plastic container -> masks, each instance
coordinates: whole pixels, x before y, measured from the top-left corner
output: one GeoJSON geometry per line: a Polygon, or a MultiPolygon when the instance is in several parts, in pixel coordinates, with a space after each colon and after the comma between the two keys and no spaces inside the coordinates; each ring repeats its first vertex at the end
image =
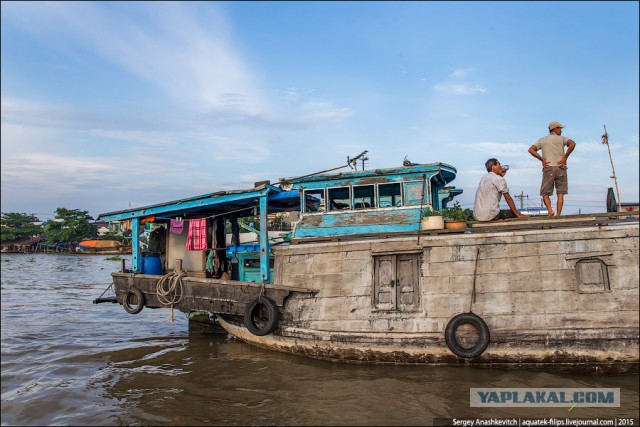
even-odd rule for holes
{"type": "Polygon", "coordinates": [[[142,256],[142,274],[161,275],[163,274],[163,267],[161,258],[159,254],[153,253],[143,253],[142,256]]]}
{"type": "Polygon", "coordinates": [[[421,220],[421,226],[422,230],[436,230],[445,228],[444,220],[442,216],[429,216],[431,217],[426,217],[421,220]]]}

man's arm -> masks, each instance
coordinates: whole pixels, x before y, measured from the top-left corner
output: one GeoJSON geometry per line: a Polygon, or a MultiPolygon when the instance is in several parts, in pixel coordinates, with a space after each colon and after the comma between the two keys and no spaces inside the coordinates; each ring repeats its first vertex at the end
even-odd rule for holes
{"type": "MultiPolygon", "coordinates": [[[[545,160],[542,156],[538,154],[537,149],[535,144],[529,148],[528,152],[534,157],[541,161],[543,165],[543,169],[549,166],[549,162],[545,160]]],[[[569,150],[566,151],[570,152],[569,150]]]]}
{"type": "Polygon", "coordinates": [[[508,192],[504,193],[503,193],[505,201],[511,210],[515,215],[518,218],[525,218],[525,216],[521,214],[519,210],[516,208],[512,198],[508,192]]]}
{"type": "Polygon", "coordinates": [[[575,148],[576,145],[574,141],[569,139],[567,142],[567,146],[568,146],[567,150],[564,156],[560,159],[558,163],[561,168],[566,168],[566,163],[569,156],[575,148]]]}

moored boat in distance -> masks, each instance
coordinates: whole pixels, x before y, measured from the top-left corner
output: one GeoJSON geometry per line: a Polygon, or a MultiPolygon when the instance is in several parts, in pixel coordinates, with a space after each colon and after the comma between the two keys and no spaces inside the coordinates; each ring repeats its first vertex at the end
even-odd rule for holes
{"type": "Polygon", "coordinates": [[[87,239],[79,242],[76,249],[76,252],[81,253],[92,253],[111,254],[115,254],[124,253],[126,250],[126,248],[121,242],[114,240],[87,239]]]}
{"type": "Polygon", "coordinates": [[[233,335],[253,345],[316,358],[355,363],[456,365],[487,367],[516,367],[613,372],[638,372],[638,218],[609,213],[493,221],[489,223],[469,222],[466,229],[422,230],[420,223],[426,209],[440,210],[463,191],[449,185],[458,173],[451,165],[435,163],[374,170],[318,174],[258,184],[252,189],[214,193],[150,206],[102,214],[98,218],[110,221],[131,221],[133,241],[132,267],[112,274],[117,299],[129,313],[137,314],[145,307],[168,307],[185,312],[204,311],[218,318],[219,324],[233,335]],[[237,253],[228,251],[226,235],[229,231],[232,244],[240,243],[238,221],[258,214],[259,245],[255,248],[253,282],[239,272],[237,253]],[[141,222],[151,219],[166,228],[161,274],[145,274],[138,238],[141,222]],[[300,213],[290,239],[273,244],[268,237],[268,215],[283,212],[300,213]],[[170,232],[178,220],[185,227],[170,232]],[[196,231],[203,226],[204,238],[196,231]]]}

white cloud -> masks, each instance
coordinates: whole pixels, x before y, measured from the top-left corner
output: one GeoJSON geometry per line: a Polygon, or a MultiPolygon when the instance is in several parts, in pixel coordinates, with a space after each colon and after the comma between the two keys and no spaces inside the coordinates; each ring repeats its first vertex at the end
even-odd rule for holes
{"type": "MultiPolygon", "coordinates": [[[[599,153],[606,154],[607,150],[606,145],[592,140],[593,141],[576,142],[576,148],[574,152],[589,153],[599,153]]],[[[611,144],[612,150],[616,145],[611,144]]]]}
{"type": "Polygon", "coordinates": [[[302,115],[299,120],[299,122],[307,124],[314,124],[331,122],[345,118],[352,114],[351,110],[347,108],[339,108],[335,107],[329,103],[313,101],[312,102],[308,102],[302,105],[302,115]]]}
{"type": "Polygon", "coordinates": [[[469,75],[469,74],[474,70],[470,68],[466,68],[464,69],[457,69],[453,71],[450,75],[450,78],[454,78],[455,79],[459,78],[463,78],[469,75]]]}
{"type": "MultiPolygon", "coordinates": [[[[156,130],[161,131],[212,127],[239,126],[263,129],[316,126],[343,119],[351,114],[350,109],[304,98],[314,93],[313,89],[287,88],[284,99],[269,100],[254,73],[258,72],[242,55],[242,49],[233,42],[233,29],[215,3],[204,6],[176,2],[112,4],[87,2],[30,4],[25,2],[2,8],[15,26],[38,38],[52,49],[66,54],[68,58],[83,58],[97,56],[152,85],[179,102],[181,106],[172,106],[171,117],[160,117],[154,110],[155,105],[137,106],[134,115],[130,110],[107,111],[108,107],[76,107],[2,98],[2,123],[17,123],[58,128],[91,129],[95,132],[156,130]],[[283,102],[284,110],[275,101],[283,102]]],[[[142,96],[142,102],[153,102],[142,96]]]]}
{"type": "Polygon", "coordinates": [[[465,82],[464,80],[473,73],[473,68],[466,68],[464,69],[456,69],[449,75],[445,81],[435,84],[432,88],[435,92],[448,95],[473,95],[487,92],[488,89],[481,84],[465,82]]]}
{"type": "Polygon", "coordinates": [[[59,50],[66,51],[79,47],[91,52],[153,84],[166,93],[185,104],[196,103],[202,106],[224,107],[252,112],[259,111],[265,107],[263,97],[255,78],[236,47],[231,41],[229,25],[213,3],[206,8],[186,7],[180,2],[161,2],[151,5],[135,3],[116,5],[105,3],[77,2],[64,3],[13,5],[8,10],[12,17],[22,22],[24,30],[37,34],[59,50]]]}
{"type": "Polygon", "coordinates": [[[282,91],[287,102],[292,103],[298,101],[303,96],[308,95],[314,92],[312,89],[297,88],[293,87],[288,87],[282,91]]]}
{"type": "Polygon", "coordinates": [[[439,83],[433,86],[434,91],[442,94],[463,95],[470,95],[487,92],[487,88],[481,85],[477,84],[467,84],[445,83],[439,83]]]}

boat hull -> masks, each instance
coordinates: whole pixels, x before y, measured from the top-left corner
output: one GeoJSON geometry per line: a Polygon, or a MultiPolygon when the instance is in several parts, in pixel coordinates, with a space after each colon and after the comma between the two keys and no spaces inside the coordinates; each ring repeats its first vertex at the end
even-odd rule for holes
{"type": "MultiPolygon", "coordinates": [[[[415,237],[378,238],[299,244],[275,248],[274,284],[258,284],[200,278],[184,278],[184,298],[174,307],[185,312],[204,310],[217,315],[221,326],[236,337],[259,347],[321,359],[352,363],[409,364],[545,369],[609,373],[638,372],[639,353],[638,290],[638,224],[621,224],[616,226],[585,226],[554,229],[523,230],[415,237]],[[480,318],[486,327],[486,347],[469,357],[456,351],[444,337],[458,338],[458,330],[451,330],[451,320],[460,315],[480,318]],[[274,331],[258,336],[246,328],[245,309],[259,295],[272,299],[277,311],[278,321],[274,331]]],[[[132,286],[142,288],[150,308],[163,306],[155,295],[155,284],[162,276],[116,274],[114,280],[119,303],[132,286]]],[[[464,332],[457,348],[464,350],[464,332]]]]}
{"type": "Polygon", "coordinates": [[[267,348],[324,359],[358,363],[417,364],[546,368],[616,372],[638,372],[638,224],[607,227],[585,227],[431,236],[418,242],[415,238],[382,239],[294,245],[276,250],[276,283],[318,288],[317,294],[294,294],[285,300],[280,329],[265,337],[257,337],[247,332],[242,323],[223,318],[221,324],[231,333],[247,342],[267,348]],[[444,340],[452,317],[472,312],[487,323],[488,346],[479,356],[469,358],[456,355],[444,340]]]}
{"type": "Polygon", "coordinates": [[[615,332],[619,339],[595,339],[542,341],[512,341],[508,343],[492,343],[481,356],[471,359],[460,358],[453,354],[445,344],[443,338],[435,336],[429,338],[419,335],[402,337],[377,334],[339,335],[320,331],[298,330],[286,327],[266,336],[254,336],[242,324],[220,316],[218,321],[225,330],[241,340],[258,347],[312,358],[337,362],[360,364],[456,366],[487,368],[549,370],[568,372],[582,372],[606,374],[638,373],[638,349],[637,330],[620,330],[615,332]]]}

